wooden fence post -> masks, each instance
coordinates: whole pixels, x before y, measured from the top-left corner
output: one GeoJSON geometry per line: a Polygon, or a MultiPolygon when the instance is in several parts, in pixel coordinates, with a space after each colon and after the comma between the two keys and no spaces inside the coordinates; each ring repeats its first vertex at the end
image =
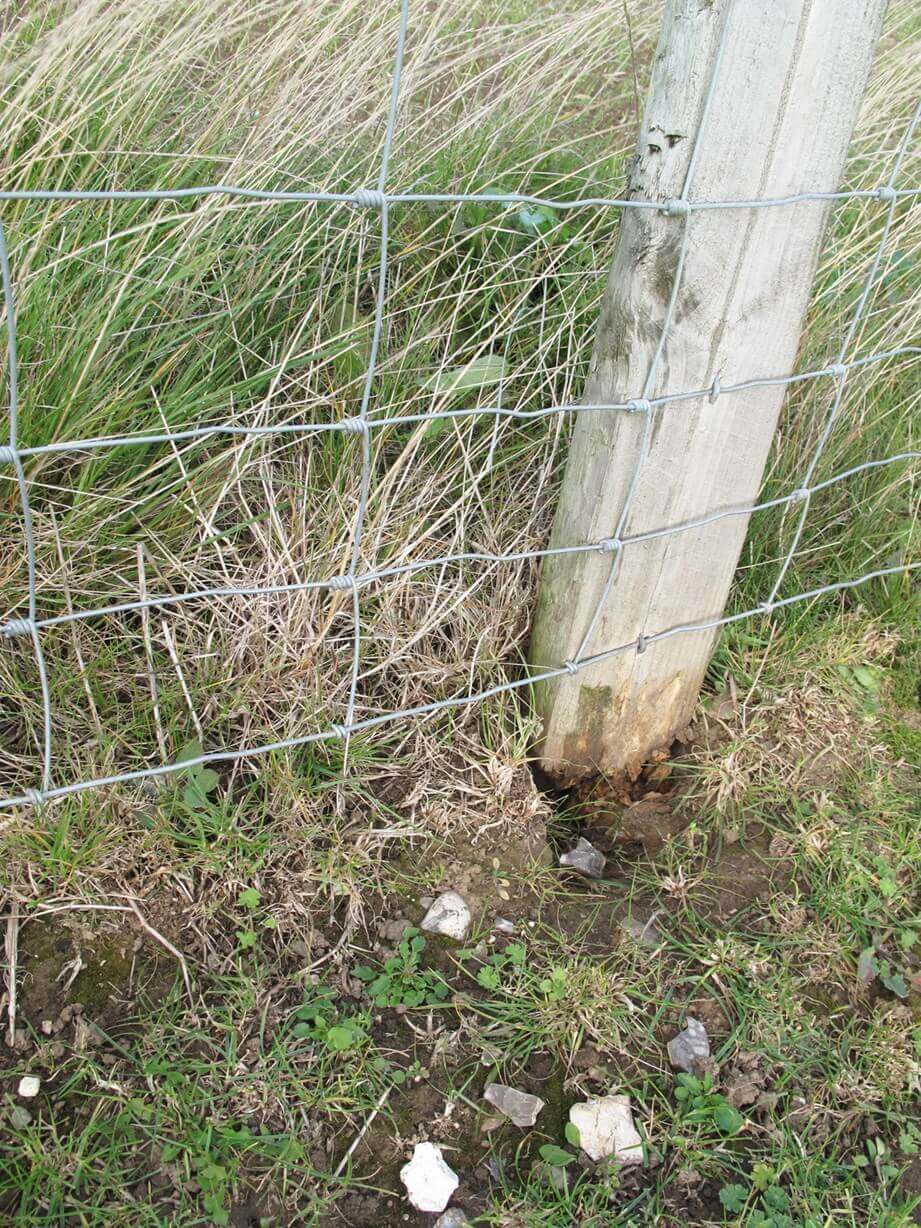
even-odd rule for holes
{"type": "MultiPolygon", "coordinates": [[[[837,188],[884,13],[886,0],[668,0],[629,189],[632,198],[655,200],[750,200],[837,188]]],[[[753,378],[793,372],[828,208],[823,202],[807,202],[760,209],[679,211],[626,210],[602,308],[584,403],[616,403],[753,378]]],[[[767,387],[673,403],[652,410],[646,458],[637,471],[646,420],[643,413],[583,412],[578,416],[551,539],[552,547],[612,539],[629,497],[624,537],[755,502],[783,398],[783,387],[767,387]]],[[[749,519],[739,515],[698,529],[621,548],[614,584],[609,584],[613,555],[594,552],[545,558],[529,659],[536,673],[679,624],[717,617],[723,612],[749,519]]],[[[633,773],[653,751],[668,746],[691,717],[716,636],[713,631],[675,636],[638,653],[625,653],[535,687],[543,729],[540,753],[544,768],[563,783],[594,772],[633,773]]]]}

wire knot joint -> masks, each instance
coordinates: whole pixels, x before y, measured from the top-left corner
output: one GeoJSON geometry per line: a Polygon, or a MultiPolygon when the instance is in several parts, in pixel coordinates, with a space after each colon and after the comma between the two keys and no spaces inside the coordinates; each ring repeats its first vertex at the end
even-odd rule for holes
{"type": "Polygon", "coordinates": [[[662,210],[667,216],[687,216],[691,211],[691,205],[689,201],[681,198],[673,198],[663,203],[662,210]]]}
{"type": "Polygon", "coordinates": [[[345,417],[340,423],[340,428],[347,434],[359,435],[367,433],[369,429],[368,421],[361,417],[345,417]]]}
{"type": "Polygon", "coordinates": [[[9,446],[0,446],[0,462],[7,463],[13,463],[16,459],[17,455],[15,449],[9,446]]]}
{"type": "Polygon", "coordinates": [[[639,655],[645,652],[647,647],[647,637],[642,633],[638,635],[636,642],[636,653],[639,655]]]}
{"type": "Polygon", "coordinates": [[[356,207],[383,210],[385,203],[385,197],[383,192],[378,190],[364,188],[360,188],[353,194],[352,202],[356,207]]]}
{"type": "Polygon", "coordinates": [[[639,413],[648,414],[651,408],[650,401],[646,398],[638,398],[628,401],[627,406],[629,413],[639,413]]]}
{"type": "Polygon", "coordinates": [[[34,622],[28,618],[15,618],[0,626],[0,635],[6,639],[11,639],[18,636],[28,635],[33,634],[36,630],[34,622]]]}
{"type": "Polygon", "coordinates": [[[886,201],[891,202],[897,200],[897,194],[895,188],[890,185],[887,185],[876,189],[876,196],[879,201],[886,201]]]}
{"type": "Polygon", "coordinates": [[[354,576],[346,575],[340,575],[329,578],[328,586],[331,590],[338,591],[355,590],[357,587],[357,582],[354,576]]]}
{"type": "Polygon", "coordinates": [[[834,363],[829,368],[829,373],[837,378],[842,379],[846,376],[848,368],[844,363],[834,363]]]}
{"type": "Polygon", "coordinates": [[[578,673],[579,667],[576,662],[570,660],[564,662],[564,667],[570,676],[574,676],[578,673]]]}
{"type": "Polygon", "coordinates": [[[24,795],[30,804],[36,807],[41,806],[44,800],[44,795],[40,790],[33,788],[25,788],[24,795]]]}
{"type": "Polygon", "coordinates": [[[616,554],[621,551],[623,543],[620,538],[609,538],[600,540],[598,548],[601,552],[607,554],[616,554]]]}
{"type": "Polygon", "coordinates": [[[792,492],[790,498],[792,502],[804,502],[809,500],[811,492],[808,488],[801,488],[792,492]]]}

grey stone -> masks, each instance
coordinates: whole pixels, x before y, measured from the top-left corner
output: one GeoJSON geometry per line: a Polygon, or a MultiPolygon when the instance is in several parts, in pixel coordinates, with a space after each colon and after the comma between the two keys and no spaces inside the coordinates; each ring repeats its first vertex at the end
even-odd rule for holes
{"type": "Polygon", "coordinates": [[[513,934],[517,931],[514,922],[506,918],[499,917],[494,921],[493,929],[508,934],[513,934]]]}
{"type": "Polygon", "coordinates": [[[471,1224],[465,1213],[460,1208],[448,1208],[434,1223],[432,1228],[465,1228],[471,1224]]]}
{"type": "Polygon", "coordinates": [[[606,864],[604,855],[585,839],[581,837],[575,847],[568,852],[562,854],[559,859],[560,865],[574,870],[585,877],[594,878],[602,877],[606,864]]]}
{"type": "Polygon", "coordinates": [[[658,910],[646,916],[634,914],[625,919],[620,923],[622,928],[638,945],[651,949],[656,949],[663,940],[663,934],[657,923],[658,910]]]}
{"type": "Polygon", "coordinates": [[[41,1086],[41,1079],[37,1076],[28,1075],[22,1077],[18,1085],[18,1095],[24,1098],[31,1099],[36,1097],[39,1093],[41,1086]]]}
{"type": "Polygon", "coordinates": [[[406,929],[411,927],[412,923],[408,920],[404,918],[397,918],[380,923],[378,929],[379,935],[384,941],[393,942],[400,942],[406,929]]]}
{"type": "Polygon", "coordinates": [[[685,1029],[677,1034],[667,1045],[669,1057],[673,1067],[688,1072],[693,1072],[700,1061],[710,1057],[710,1048],[708,1035],[705,1026],[695,1018],[688,1016],[685,1029]]]}
{"type": "Polygon", "coordinates": [[[555,1189],[568,1196],[569,1190],[569,1181],[566,1168],[562,1166],[548,1166],[546,1170],[555,1189]]]}
{"type": "Polygon", "coordinates": [[[17,1129],[25,1129],[32,1121],[32,1115],[29,1110],[22,1106],[14,1105],[10,1110],[10,1121],[13,1127],[17,1129]]]}
{"type": "Polygon", "coordinates": [[[597,1162],[613,1155],[623,1166],[642,1163],[643,1159],[642,1140],[634,1124],[628,1095],[612,1095],[572,1105],[569,1116],[571,1122],[579,1132],[580,1147],[591,1160],[597,1162]]]}
{"type": "Polygon", "coordinates": [[[464,899],[457,892],[449,891],[439,896],[427,911],[421,923],[421,928],[425,931],[442,935],[457,940],[464,940],[471,922],[471,913],[464,899]]]}
{"type": "Polygon", "coordinates": [[[533,1126],[545,1103],[540,1098],[505,1085],[490,1082],[484,1090],[484,1098],[519,1127],[526,1128],[533,1126]]]}

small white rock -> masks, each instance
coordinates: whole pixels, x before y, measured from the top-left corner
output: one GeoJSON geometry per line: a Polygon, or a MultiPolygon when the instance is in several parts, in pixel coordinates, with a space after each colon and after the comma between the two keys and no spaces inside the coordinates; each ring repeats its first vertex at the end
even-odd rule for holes
{"type": "Polygon", "coordinates": [[[421,923],[421,928],[425,931],[442,935],[457,940],[464,940],[471,922],[471,913],[464,899],[457,892],[449,891],[439,896],[427,911],[421,923]]]}
{"type": "Polygon", "coordinates": [[[621,1095],[612,1095],[576,1104],[570,1108],[569,1119],[579,1132],[580,1147],[595,1163],[612,1155],[623,1165],[637,1164],[643,1161],[642,1140],[634,1125],[629,1096],[621,1095]]]}
{"type": "Polygon", "coordinates": [[[470,1222],[465,1213],[460,1208],[450,1208],[433,1223],[432,1228],[467,1228],[470,1222]]]}
{"type": "Polygon", "coordinates": [[[41,1081],[39,1077],[35,1076],[23,1076],[20,1081],[18,1087],[18,1092],[19,1096],[29,1099],[35,1098],[39,1093],[41,1085],[41,1081]]]}
{"type": "Polygon", "coordinates": [[[439,1147],[429,1142],[422,1142],[415,1146],[412,1158],[400,1171],[401,1180],[406,1188],[409,1200],[416,1209],[425,1212],[443,1212],[459,1184],[459,1178],[445,1162],[439,1147]]]}

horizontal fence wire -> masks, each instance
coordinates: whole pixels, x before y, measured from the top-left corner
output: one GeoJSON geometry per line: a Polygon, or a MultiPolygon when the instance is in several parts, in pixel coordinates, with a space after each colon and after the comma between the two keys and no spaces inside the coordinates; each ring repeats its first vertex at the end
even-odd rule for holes
{"type": "Polygon", "coordinates": [[[101,787],[168,776],[201,765],[238,762],[248,758],[332,740],[344,740],[347,736],[376,729],[396,721],[421,717],[482,702],[505,692],[512,692],[581,671],[630,651],[643,651],[650,645],[682,634],[715,630],[758,615],[767,613],[826,595],[855,588],[873,580],[916,570],[921,564],[908,564],[872,571],[854,579],[817,587],[808,591],[732,614],[697,622],[681,624],[634,639],[628,642],[554,669],[529,673],[526,677],[501,683],[477,692],[434,701],[357,720],[348,728],[337,723],[321,731],[244,748],[203,753],[176,762],[79,781],[41,791],[32,788],[19,796],[0,799],[0,810],[28,804],[37,805],[44,801],[68,796],[101,787]]]}
{"type": "Polygon", "coordinates": [[[921,196],[921,187],[896,187],[896,180],[921,116],[920,103],[904,135],[888,181],[878,188],[831,192],[809,191],[763,199],[706,201],[690,199],[701,139],[711,107],[732,12],[728,7],[681,196],[664,201],[596,197],[562,200],[521,193],[389,192],[386,187],[398,115],[402,71],[409,20],[409,0],[400,0],[394,67],[377,187],[349,192],[276,191],[217,184],[153,190],[52,190],[0,191],[0,202],[158,201],[229,196],[265,204],[297,203],[344,204],[380,214],[380,254],[370,350],[358,415],[330,421],[253,426],[221,422],[176,430],[65,440],[23,447],[18,432],[19,380],[15,296],[6,233],[0,216],[0,271],[6,319],[9,443],[0,447],[0,462],[13,469],[21,505],[28,580],[26,614],[0,624],[2,638],[29,637],[40,679],[43,722],[41,786],[0,800],[0,810],[41,803],[102,787],[164,777],[200,765],[232,762],[340,738],[348,746],[350,737],[393,723],[472,705],[498,695],[577,673],[612,658],[682,634],[711,632],[744,620],[891,576],[914,572],[921,564],[900,564],[782,598],[777,595],[800,544],[812,496],[862,473],[921,458],[921,451],[907,451],[863,462],[818,482],[813,477],[842,407],[846,380],[852,371],[894,359],[921,354],[921,346],[905,345],[861,357],[847,357],[874,289],[899,201],[921,196]],[[393,205],[468,203],[508,206],[541,206],[560,211],[584,208],[658,211],[676,219],[682,228],[676,271],[659,338],[640,395],[622,402],[559,404],[533,410],[507,409],[500,404],[399,415],[375,414],[372,401],[384,324],[389,272],[389,211],[393,205]],[[39,618],[35,535],[24,459],[135,446],[154,446],[223,436],[290,436],[299,440],[331,431],[361,436],[362,461],[358,502],[351,534],[350,562],[345,574],[284,584],[218,586],[157,595],[39,618]],[[41,632],[58,626],[217,599],[281,595],[320,590],[352,594],[352,652],[345,720],[318,731],[253,746],[204,752],[196,757],[57,785],[52,784],[52,707],[41,632]],[[608,412],[642,415],[644,430],[621,514],[610,536],[582,544],[503,552],[470,550],[359,571],[360,552],[371,484],[373,431],[439,421],[461,421],[483,417],[528,422],[559,415],[608,412]],[[680,291],[693,214],[711,210],[758,209],[852,200],[876,201],[886,206],[886,217],[875,256],[835,362],[806,372],[758,377],[723,385],[718,377],[707,387],[651,396],[680,291]],[[472,563],[500,564],[597,551],[611,557],[610,572],[573,660],[477,691],[355,720],[362,640],[360,589],[429,569],[472,563]],[[635,534],[625,532],[638,480],[648,453],[654,410],[707,397],[710,402],[760,387],[784,387],[824,378],[836,380],[834,402],[800,485],[787,494],[635,534]],[[624,551],[631,546],[792,504],[802,504],[795,530],[767,600],[746,610],[641,634],[613,648],[590,652],[600,615],[617,581],[624,551]]]}
{"type": "Polygon", "coordinates": [[[546,557],[589,553],[616,554],[626,547],[710,525],[723,519],[749,515],[807,500],[813,495],[861,473],[905,461],[921,459],[921,451],[905,451],[882,459],[866,461],[814,484],[759,503],[726,509],[678,524],[616,538],[606,538],[587,543],[506,552],[462,551],[352,574],[280,584],[221,586],[163,595],[149,595],[142,599],[79,610],[39,619],[12,619],[0,626],[0,635],[7,639],[52,627],[152,609],[161,609],[207,599],[282,595],[313,591],[335,591],[403,577],[428,569],[475,562],[498,564],[542,559],[546,557]]]}
{"type": "Polygon", "coordinates": [[[363,189],[350,193],[311,191],[274,191],[215,184],[172,189],[104,190],[0,190],[0,202],[72,201],[76,202],[155,201],[221,196],[249,199],[264,203],[299,203],[344,204],[360,208],[376,208],[396,204],[438,204],[461,205],[467,203],[522,206],[539,206],[562,211],[588,207],[645,210],[674,214],[712,210],[776,208],[810,202],[838,202],[850,200],[897,200],[921,195],[921,187],[893,189],[888,184],[877,188],[831,192],[804,192],[771,198],[704,201],[671,200],[662,202],[632,199],[595,197],[571,199],[556,199],[519,193],[433,193],[417,192],[395,193],[363,189]]]}
{"type": "Polygon", "coordinates": [[[818,369],[781,376],[766,376],[723,385],[717,376],[709,387],[666,394],[645,400],[637,398],[622,402],[600,403],[571,403],[547,406],[536,410],[519,410],[490,405],[389,416],[374,417],[370,414],[317,423],[287,423],[246,426],[241,424],[218,423],[174,431],[76,439],[17,448],[0,446],[0,462],[13,462],[16,457],[25,458],[47,455],[199,440],[222,435],[252,437],[293,435],[301,437],[332,432],[361,435],[373,429],[483,417],[528,421],[576,413],[642,413],[647,403],[652,409],[707,397],[712,403],[722,396],[770,386],[787,386],[824,377],[840,377],[842,372],[904,356],[921,354],[921,346],[906,345],[818,369]]]}

